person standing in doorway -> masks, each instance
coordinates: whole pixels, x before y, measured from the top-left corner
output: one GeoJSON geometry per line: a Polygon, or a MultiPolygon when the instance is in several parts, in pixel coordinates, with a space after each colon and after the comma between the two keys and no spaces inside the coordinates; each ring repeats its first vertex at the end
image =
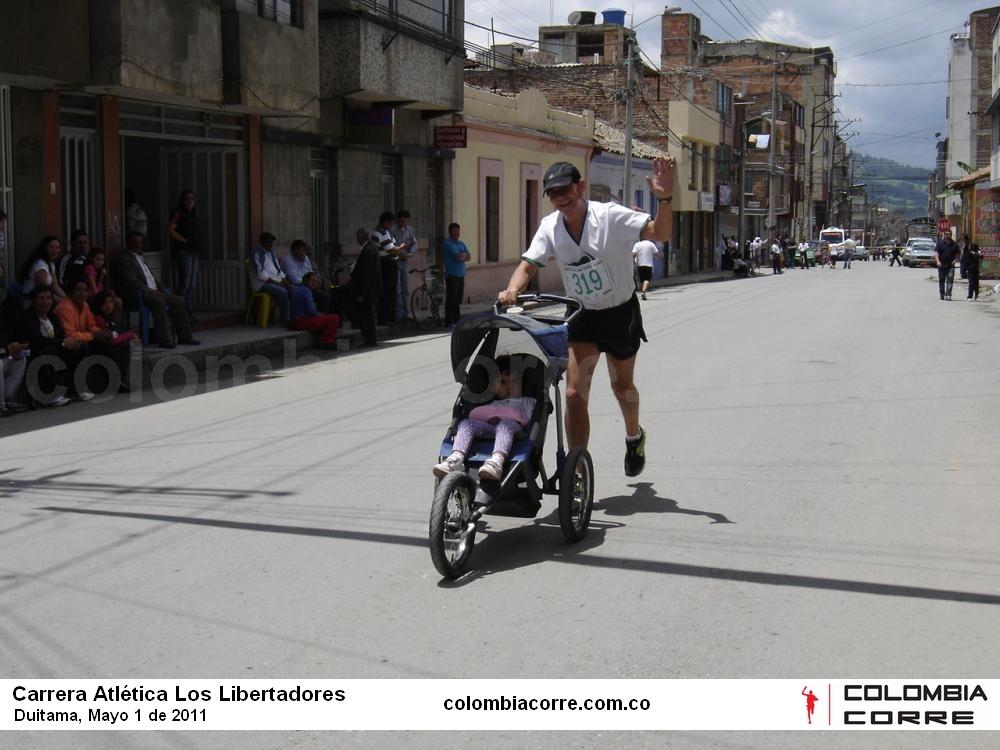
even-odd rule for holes
{"type": "Polygon", "coordinates": [[[940,299],[950,301],[952,297],[952,290],[954,278],[955,265],[960,253],[960,249],[951,236],[950,232],[942,232],[935,248],[936,262],[938,270],[939,290],[940,299]]]}
{"type": "Polygon", "coordinates": [[[465,243],[460,240],[461,228],[459,224],[454,222],[449,225],[449,238],[444,241],[443,246],[444,269],[445,275],[445,325],[454,326],[461,318],[460,307],[464,294],[464,285],[466,273],[466,263],[471,260],[471,256],[465,243]]]}
{"type": "Polygon", "coordinates": [[[197,322],[194,317],[192,301],[199,268],[200,250],[200,227],[196,209],[196,197],[194,191],[186,190],[179,195],[176,207],[170,217],[167,228],[177,275],[177,288],[174,292],[183,299],[190,322],[197,322]]]}
{"type": "Polygon", "coordinates": [[[966,267],[968,279],[968,292],[967,299],[978,299],[979,293],[980,270],[981,262],[981,251],[977,243],[970,243],[966,255],[966,267]]]}
{"type": "Polygon", "coordinates": [[[126,232],[138,232],[148,238],[149,226],[148,216],[145,211],[138,202],[134,190],[128,186],[124,192],[124,202],[126,207],[125,220],[126,232]]]}
{"type": "Polygon", "coordinates": [[[395,303],[395,317],[398,322],[402,322],[410,318],[408,309],[409,291],[409,277],[408,260],[416,252],[417,244],[414,230],[410,223],[410,213],[404,209],[398,212],[396,222],[391,231],[392,236],[396,245],[401,248],[396,258],[397,272],[397,295],[395,303]]]}

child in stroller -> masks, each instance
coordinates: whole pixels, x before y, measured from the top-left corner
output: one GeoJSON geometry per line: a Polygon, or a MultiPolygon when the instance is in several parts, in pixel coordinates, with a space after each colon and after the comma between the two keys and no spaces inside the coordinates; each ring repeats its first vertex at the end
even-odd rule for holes
{"type": "Polygon", "coordinates": [[[451,455],[433,467],[434,476],[443,477],[453,471],[461,471],[474,437],[496,436],[491,457],[484,462],[479,471],[479,477],[499,482],[517,432],[528,424],[536,402],[534,398],[521,396],[520,380],[511,380],[511,361],[509,356],[501,356],[496,359],[498,370],[489,392],[495,395],[493,400],[471,409],[468,417],[458,424],[451,455]]]}

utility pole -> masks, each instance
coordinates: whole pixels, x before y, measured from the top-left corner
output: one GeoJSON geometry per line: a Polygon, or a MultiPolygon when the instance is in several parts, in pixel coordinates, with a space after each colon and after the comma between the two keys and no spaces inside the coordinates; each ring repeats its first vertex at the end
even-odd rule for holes
{"type": "Polygon", "coordinates": [[[631,205],[632,148],[634,96],[633,86],[634,64],[634,38],[629,39],[626,66],[627,75],[626,80],[626,115],[624,169],[622,196],[622,205],[627,206],[631,205]]]}
{"type": "Polygon", "coordinates": [[[774,180],[775,155],[777,144],[777,133],[776,129],[778,102],[777,64],[777,46],[773,46],[773,57],[771,103],[770,148],[768,163],[768,204],[767,227],[769,231],[774,231],[776,224],[776,214],[774,180]]]}
{"type": "MultiPolygon", "coordinates": [[[[810,140],[810,148],[808,156],[808,206],[807,239],[814,239],[817,235],[814,227],[815,215],[815,208],[813,200],[814,182],[814,154],[818,140],[818,136],[831,127],[829,120],[833,113],[824,113],[823,124],[816,126],[816,110],[828,104],[840,94],[830,96],[822,101],[815,103],[812,109],[812,118],[810,122],[811,135],[810,140]]],[[[830,163],[834,161],[835,153],[830,153],[836,149],[831,149],[828,153],[830,163]]],[[[829,221],[829,212],[827,212],[827,221],[829,221]]]]}

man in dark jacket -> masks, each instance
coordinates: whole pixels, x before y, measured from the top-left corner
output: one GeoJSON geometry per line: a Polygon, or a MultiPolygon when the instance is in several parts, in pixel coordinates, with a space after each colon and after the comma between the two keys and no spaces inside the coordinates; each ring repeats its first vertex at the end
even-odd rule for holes
{"type": "Polygon", "coordinates": [[[940,299],[950,301],[952,297],[952,290],[954,278],[955,264],[960,254],[960,248],[951,237],[950,232],[942,232],[935,248],[937,266],[938,270],[940,299]]]}
{"type": "Polygon", "coordinates": [[[360,227],[356,233],[356,239],[362,248],[352,271],[349,285],[352,294],[353,308],[352,320],[362,332],[365,347],[376,346],[375,306],[382,292],[382,284],[378,245],[372,240],[368,231],[360,227]]]}
{"type": "Polygon", "coordinates": [[[127,235],[127,251],[116,254],[112,266],[113,287],[120,293],[127,304],[135,306],[136,295],[141,294],[143,303],[151,311],[159,347],[169,349],[174,347],[168,322],[168,313],[177,332],[179,343],[187,345],[196,345],[200,343],[192,338],[190,321],[184,299],[163,289],[153,276],[143,257],[144,237],[134,230],[127,235]]]}
{"type": "Polygon", "coordinates": [[[38,401],[53,406],[60,406],[69,402],[64,393],[72,386],[81,400],[88,401],[95,397],[82,383],[77,386],[75,375],[77,368],[87,354],[87,345],[75,339],[66,337],[58,317],[52,314],[53,300],[51,288],[43,284],[33,287],[31,294],[31,307],[25,310],[15,335],[16,341],[27,342],[30,350],[28,388],[29,394],[38,401]],[[31,361],[45,358],[34,373],[31,361]]]}

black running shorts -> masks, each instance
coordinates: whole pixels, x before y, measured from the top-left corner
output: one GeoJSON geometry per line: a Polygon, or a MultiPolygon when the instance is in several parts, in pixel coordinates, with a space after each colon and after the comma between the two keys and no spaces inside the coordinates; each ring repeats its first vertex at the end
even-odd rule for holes
{"type": "Polygon", "coordinates": [[[639,280],[642,282],[651,281],[652,277],[653,268],[650,266],[641,266],[641,265],[637,267],[639,280]]]}
{"type": "Polygon", "coordinates": [[[598,350],[620,360],[630,359],[637,353],[641,341],[646,341],[638,298],[633,294],[630,300],[614,308],[595,310],[584,309],[568,326],[568,342],[587,342],[597,344],[598,350]]]}

